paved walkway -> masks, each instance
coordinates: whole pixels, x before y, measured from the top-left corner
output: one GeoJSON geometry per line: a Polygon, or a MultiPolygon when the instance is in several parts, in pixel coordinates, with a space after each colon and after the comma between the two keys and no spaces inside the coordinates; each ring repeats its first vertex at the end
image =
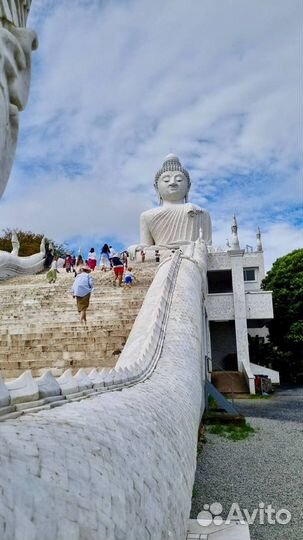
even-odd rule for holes
{"type": "MultiPolygon", "coordinates": [[[[192,508],[192,518],[196,517],[205,504],[220,503],[223,507],[222,517],[226,517],[233,503],[238,503],[241,511],[245,508],[251,513],[255,509],[259,510],[254,524],[250,526],[251,540],[303,540],[303,387],[300,388],[288,388],[278,391],[273,398],[256,400],[237,400],[236,405],[247,418],[248,422],[256,429],[256,434],[244,441],[236,442],[229,441],[218,435],[206,434],[207,441],[199,450],[192,508]],[[265,503],[265,509],[270,503],[276,512],[283,508],[291,512],[291,521],[288,525],[269,524],[265,514],[264,524],[260,523],[260,504],[265,503]]],[[[281,518],[285,519],[285,514],[281,514],[281,518]]]]}

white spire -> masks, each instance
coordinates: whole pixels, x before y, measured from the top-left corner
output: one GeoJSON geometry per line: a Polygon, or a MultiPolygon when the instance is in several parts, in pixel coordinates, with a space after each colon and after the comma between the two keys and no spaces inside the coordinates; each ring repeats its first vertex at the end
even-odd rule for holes
{"type": "Polygon", "coordinates": [[[261,237],[261,232],[259,226],[257,229],[256,237],[257,241],[256,242],[257,252],[262,252],[263,250],[262,242],[261,237]]]}
{"type": "Polygon", "coordinates": [[[236,219],[236,216],[234,215],[231,228],[232,234],[231,246],[231,250],[240,250],[240,247],[238,235],[238,227],[236,219]]]}
{"type": "Polygon", "coordinates": [[[19,252],[20,245],[16,231],[13,231],[11,236],[11,240],[12,248],[13,248],[11,252],[12,255],[18,256],[19,252]]]}

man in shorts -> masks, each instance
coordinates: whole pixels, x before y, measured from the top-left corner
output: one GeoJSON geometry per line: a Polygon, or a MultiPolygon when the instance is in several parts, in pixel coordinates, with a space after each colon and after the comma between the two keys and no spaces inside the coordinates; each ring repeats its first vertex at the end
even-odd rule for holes
{"type": "Polygon", "coordinates": [[[93,281],[91,276],[89,275],[91,271],[89,267],[85,265],[81,265],[78,269],[78,273],[72,287],[72,292],[73,296],[77,301],[77,308],[80,315],[80,322],[86,324],[87,320],[86,317],[86,313],[89,306],[90,296],[93,289],[93,281]]]}

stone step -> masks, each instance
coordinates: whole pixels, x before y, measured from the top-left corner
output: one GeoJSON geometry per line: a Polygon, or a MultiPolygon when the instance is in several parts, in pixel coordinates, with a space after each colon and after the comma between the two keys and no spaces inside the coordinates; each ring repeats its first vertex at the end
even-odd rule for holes
{"type": "Polygon", "coordinates": [[[89,321],[85,328],[82,324],[75,326],[74,324],[66,323],[66,321],[62,321],[60,327],[48,326],[43,324],[35,325],[35,329],[32,326],[27,329],[23,327],[19,328],[11,327],[4,334],[4,332],[0,335],[0,339],[4,339],[8,337],[13,341],[14,339],[18,339],[18,336],[25,336],[24,339],[39,338],[43,335],[48,336],[51,338],[61,334],[69,333],[70,335],[77,334],[81,336],[86,335],[94,335],[97,331],[102,333],[103,331],[110,332],[114,332],[128,328],[132,325],[132,319],[124,320],[120,319],[118,320],[89,321]],[[42,331],[44,327],[46,331],[42,331]]]}
{"type": "Polygon", "coordinates": [[[48,341],[52,340],[54,338],[65,340],[69,338],[72,340],[79,339],[93,342],[98,339],[98,340],[106,338],[121,337],[125,335],[125,329],[130,329],[131,325],[117,327],[110,330],[105,327],[101,328],[98,328],[98,334],[94,331],[87,332],[73,331],[68,332],[67,330],[55,332],[42,332],[34,334],[21,334],[1,336],[0,339],[0,348],[7,342],[9,347],[19,346],[17,345],[28,346],[37,343],[41,344],[41,339],[43,338],[48,341]]]}
{"type": "Polygon", "coordinates": [[[226,394],[248,394],[248,388],[244,374],[240,372],[234,371],[214,371],[211,375],[211,380],[214,385],[221,393],[226,394]]]}

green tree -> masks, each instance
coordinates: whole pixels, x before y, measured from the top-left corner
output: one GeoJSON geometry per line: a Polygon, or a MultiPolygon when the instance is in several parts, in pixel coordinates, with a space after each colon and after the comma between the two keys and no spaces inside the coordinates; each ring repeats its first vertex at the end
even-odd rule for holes
{"type": "Polygon", "coordinates": [[[274,365],[281,371],[285,378],[294,379],[299,373],[303,373],[303,249],[298,249],[280,258],[273,264],[272,268],[268,273],[262,284],[263,289],[273,291],[274,318],[268,325],[270,340],[276,352],[274,365]]]}
{"type": "MultiPolygon", "coordinates": [[[[33,233],[29,231],[16,230],[20,245],[19,256],[28,256],[39,252],[40,248],[40,243],[44,235],[33,233]]],[[[0,250],[10,252],[12,249],[11,241],[12,229],[4,229],[1,237],[0,238],[0,250]]],[[[67,250],[67,246],[62,244],[57,244],[49,239],[46,238],[46,248],[51,241],[54,246],[55,250],[55,254],[60,257],[64,257],[67,250]]]]}

